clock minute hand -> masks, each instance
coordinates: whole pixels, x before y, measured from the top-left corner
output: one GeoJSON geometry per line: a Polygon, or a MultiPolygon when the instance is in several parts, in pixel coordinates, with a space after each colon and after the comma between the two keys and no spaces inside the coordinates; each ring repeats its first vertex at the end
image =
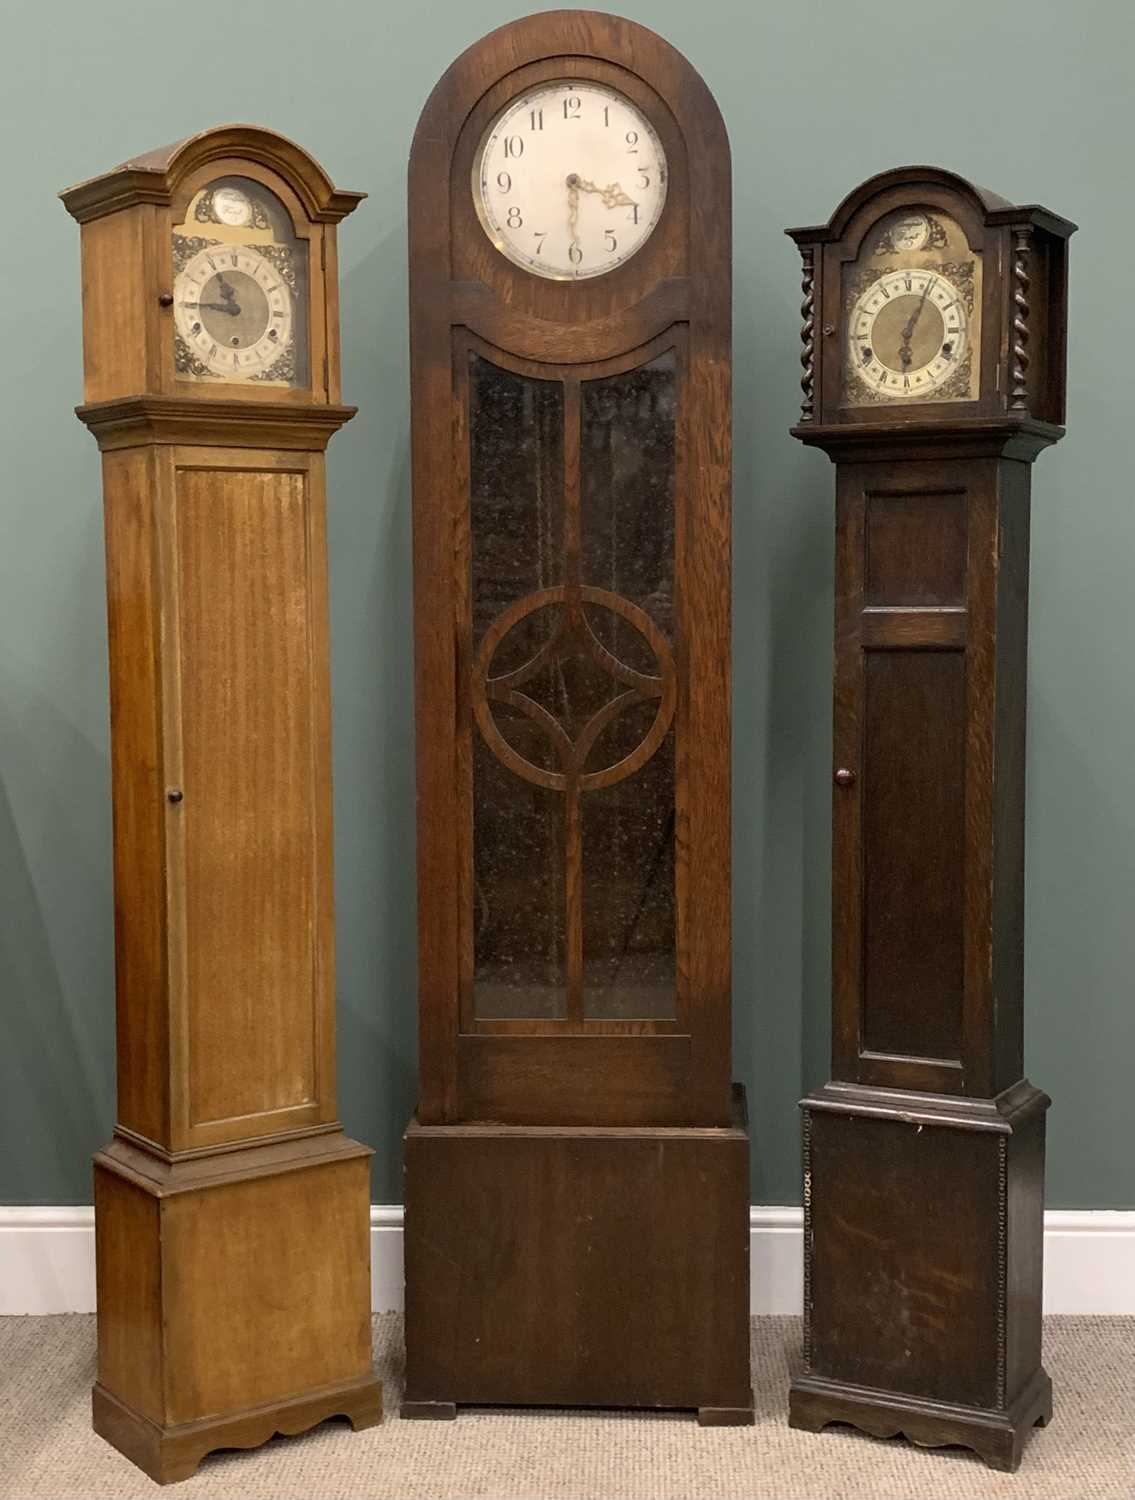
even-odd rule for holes
{"type": "Polygon", "coordinates": [[[900,357],[904,366],[909,365],[912,358],[910,343],[924,306],[933,280],[928,278],[921,297],[902,331],[900,357]]]}
{"type": "Polygon", "coordinates": [[[578,243],[578,225],[580,180],[577,174],[573,173],[566,178],[568,190],[568,218],[569,240],[569,254],[571,246],[578,243]]]}

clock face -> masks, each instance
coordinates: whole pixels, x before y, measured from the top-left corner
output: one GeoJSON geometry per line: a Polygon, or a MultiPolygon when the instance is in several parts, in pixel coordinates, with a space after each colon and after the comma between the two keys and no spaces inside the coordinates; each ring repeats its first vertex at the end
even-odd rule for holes
{"type": "Polygon", "coordinates": [[[295,386],[307,383],[307,244],[296,236],[289,214],[277,197],[251,178],[227,177],[209,184],[190,199],[185,222],[173,231],[174,359],[178,378],[195,381],[295,386]]]}
{"type": "Polygon", "coordinates": [[[188,262],[175,283],[175,318],[179,333],[198,358],[214,375],[244,380],[270,368],[290,344],[293,315],[292,294],[280,272],[253,247],[227,245],[204,248],[188,262]]]}
{"type": "Polygon", "coordinates": [[[843,405],[868,406],[889,403],[968,401],[978,399],[980,374],[980,314],[982,263],[980,252],[971,248],[961,226],[939,210],[913,206],[893,211],[867,230],[858,258],[843,271],[843,405]]]}
{"type": "Polygon", "coordinates": [[[658,223],[667,195],[667,166],[661,142],[644,114],[617,90],[581,80],[561,80],[542,85],[511,101],[488,127],[474,161],[472,180],[474,202],[483,227],[497,248],[517,265],[545,278],[567,280],[590,278],[614,270],[642,247],[658,223]]]}
{"type": "Polygon", "coordinates": [[[914,397],[926,396],[949,381],[965,358],[967,351],[967,316],[963,294],[941,271],[901,269],[885,273],[862,292],[849,317],[849,360],[854,361],[860,381],[881,394],[914,397]]]}

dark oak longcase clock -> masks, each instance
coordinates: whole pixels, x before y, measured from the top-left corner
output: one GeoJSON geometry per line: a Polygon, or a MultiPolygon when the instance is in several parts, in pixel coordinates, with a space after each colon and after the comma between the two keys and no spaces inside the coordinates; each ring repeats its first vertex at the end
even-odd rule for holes
{"type": "Polygon", "coordinates": [[[159,1482],[187,1477],[211,1448],[247,1447],[343,1413],[359,1428],[381,1419],[381,1391],[370,1361],[368,1149],[345,1137],[336,1115],[331,796],[324,447],[355,409],[340,405],[336,226],[362,195],[337,191],[315,161],[287,139],[250,126],[221,127],[141,157],[62,195],[82,229],[85,404],[78,412],[102,450],[109,618],[117,1003],[118,1113],[113,1141],[95,1157],[98,1361],[94,1427],[159,1482]]]}
{"type": "Polygon", "coordinates": [[[417,126],[409,170],[419,894],[420,1074],[418,1109],[405,1137],[407,1416],[450,1417],[461,1402],[697,1407],[704,1422],[752,1421],[748,1360],[748,1144],[742,1092],[731,1085],[729,896],[730,168],[728,142],[715,102],[686,60],[650,31],[610,16],[563,10],[508,24],[465,52],[438,83],[417,126]]]}
{"type": "Polygon", "coordinates": [[[836,466],[832,1081],[804,1100],[805,1370],[791,1388],[791,1423],[813,1429],[835,1420],[930,1445],[965,1444],[996,1468],[1016,1468],[1027,1432],[1052,1414],[1051,1386],[1040,1359],[1045,1095],[1023,1077],[1023,852],[1029,512],[1032,460],[1063,435],[1068,221],[1040,207],[1017,207],[940,169],[916,167],[883,173],[848,195],[826,226],[790,231],[803,256],[803,412],[793,435],[828,452],[836,466]]]}

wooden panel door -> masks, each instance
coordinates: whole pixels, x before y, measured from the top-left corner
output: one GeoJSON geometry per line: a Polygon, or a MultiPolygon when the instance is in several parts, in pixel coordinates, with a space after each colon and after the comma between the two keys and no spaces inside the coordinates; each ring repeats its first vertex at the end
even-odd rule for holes
{"type": "MultiPolygon", "coordinates": [[[[993,1048],[994,984],[990,966],[995,920],[1012,925],[1011,911],[995,912],[994,850],[1007,848],[1020,819],[1000,803],[991,750],[998,713],[1016,712],[1018,662],[999,678],[995,655],[1015,639],[1014,624],[1024,607],[1005,587],[1027,535],[1027,512],[1015,490],[1015,465],[977,459],[955,464],[948,482],[919,462],[843,464],[838,481],[834,837],[834,1076],[867,1085],[966,1094],[989,1092],[997,1061],[993,1048]]],[[[1008,755],[1015,737],[1007,730],[1002,740],[1008,755]]]]}
{"type": "Polygon", "coordinates": [[[188,1147],[284,1132],[319,1122],[334,1085],[326,1021],[332,993],[329,772],[326,762],[326,640],[321,621],[325,563],[307,456],[259,467],[249,454],[232,460],[180,449],[171,460],[172,503],[166,539],[173,626],[166,643],[170,693],[167,710],[173,788],[168,817],[171,840],[171,969],[183,1000],[175,1009],[186,1068],[177,1117],[188,1147]]]}

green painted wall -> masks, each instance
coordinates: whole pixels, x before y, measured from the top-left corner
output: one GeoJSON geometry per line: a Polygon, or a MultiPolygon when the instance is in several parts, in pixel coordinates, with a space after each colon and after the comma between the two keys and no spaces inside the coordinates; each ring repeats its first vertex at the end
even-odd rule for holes
{"type": "MultiPolygon", "coordinates": [[[[748,1084],[754,1126],[754,1201],[798,1202],[797,1096],[825,1075],[828,983],[832,468],[786,436],[797,409],[798,260],[782,226],[819,221],[863,177],[911,159],[943,164],[1019,201],[1044,203],[1082,224],[1072,246],[1070,436],[1035,468],[1028,864],[1028,1069],[1057,1101],[1050,1118],[1049,1202],[1055,1206],[1135,1206],[1135,1109],[1126,1071],[1135,1049],[1135,721],[1130,614],[1135,531],[1130,479],[1133,297],[1123,265],[1135,226],[1130,189],[1135,9],[1122,0],[957,1],[944,13],[877,0],[623,0],[622,9],[683,48],[716,93],[733,139],[736,277],[735,1074],[748,1084]]],[[[371,195],[342,231],[345,393],[362,413],[331,445],[329,467],[337,849],[341,1113],[350,1131],[375,1144],[375,1199],[398,1200],[398,1139],[414,1099],[415,1050],[412,739],[404,173],[412,127],[431,86],[460,49],[521,11],[494,0],[395,5],[383,0],[248,0],[202,13],[165,0],[9,0],[4,9],[7,66],[0,112],[4,158],[0,357],[0,985],[0,1202],[87,1202],[90,1156],[113,1121],[113,961],[106,654],[99,474],[95,444],[70,413],[81,392],[78,232],[54,193],[141,151],[229,119],[260,122],[304,143],[342,185],[371,195]]]]}

